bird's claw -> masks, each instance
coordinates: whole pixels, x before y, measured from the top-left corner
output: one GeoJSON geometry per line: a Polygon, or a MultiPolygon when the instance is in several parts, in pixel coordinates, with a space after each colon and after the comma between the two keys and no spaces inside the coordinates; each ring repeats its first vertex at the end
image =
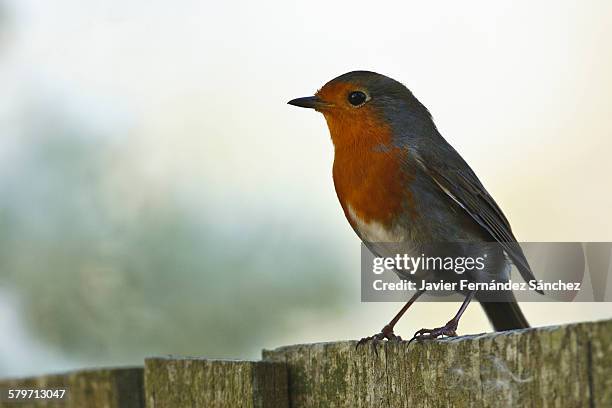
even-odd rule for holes
{"type": "Polygon", "coordinates": [[[368,342],[371,342],[373,349],[377,355],[377,350],[376,346],[385,340],[392,342],[399,342],[403,341],[401,337],[393,333],[393,329],[386,325],[381,331],[381,332],[372,336],[365,337],[359,340],[356,345],[356,348],[363,345],[368,342]]]}
{"type": "Polygon", "coordinates": [[[452,337],[456,337],[457,335],[456,331],[458,326],[456,322],[450,321],[444,326],[432,329],[421,329],[416,332],[413,337],[409,342],[410,343],[416,340],[421,341],[428,340],[432,340],[442,336],[452,337]]]}

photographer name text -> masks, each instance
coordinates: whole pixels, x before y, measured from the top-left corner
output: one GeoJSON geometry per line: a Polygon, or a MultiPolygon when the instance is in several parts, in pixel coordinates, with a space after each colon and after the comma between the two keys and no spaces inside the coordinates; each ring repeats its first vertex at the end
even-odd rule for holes
{"type": "Polygon", "coordinates": [[[530,291],[539,290],[547,292],[556,291],[580,291],[581,286],[581,282],[564,282],[560,280],[555,282],[547,282],[540,280],[531,280],[527,282],[515,282],[511,280],[500,282],[495,281],[485,282],[475,282],[465,279],[457,281],[444,281],[442,280],[433,282],[423,281],[418,282],[403,280],[396,282],[386,282],[382,280],[373,280],[373,289],[377,291],[414,291],[418,290],[435,291],[471,291],[475,290],[482,291],[530,291]]]}

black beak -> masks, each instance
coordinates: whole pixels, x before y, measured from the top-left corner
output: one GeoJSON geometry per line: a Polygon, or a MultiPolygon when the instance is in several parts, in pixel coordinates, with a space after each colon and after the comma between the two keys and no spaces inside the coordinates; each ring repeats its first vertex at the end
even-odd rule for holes
{"type": "Polygon", "coordinates": [[[306,108],[316,109],[322,107],[326,105],[326,103],[322,101],[319,97],[315,96],[310,96],[308,97],[303,97],[294,99],[288,102],[289,105],[306,108]]]}

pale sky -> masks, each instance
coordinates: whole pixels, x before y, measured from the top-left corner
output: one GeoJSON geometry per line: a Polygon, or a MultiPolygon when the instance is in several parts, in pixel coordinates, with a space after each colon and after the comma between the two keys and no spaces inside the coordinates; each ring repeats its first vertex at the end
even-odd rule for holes
{"type": "Polygon", "coordinates": [[[400,2],[374,8],[370,2],[226,2],[178,1],[171,7],[164,1],[47,1],[23,0],[7,3],[14,19],[12,45],[7,54],[11,75],[3,78],[31,98],[49,98],[90,123],[130,138],[129,158],[157,183],[184,182],[187,189],[196,180],[209,179],[224,200],[229,191],[248,195],[258,204],[269,205],[271,199],[290,208],[295,203],[286,190],[305,195],[331,219],[339,218],[330,178],[332,150],[325,124],[320,116],[284,105],[292,97],[310,94],[332,77],[353,69],[371,69],[403,81],[431,110],[442,133],[467,159],[505,210],[521,240],[612,240],[612,217],[603,216],[612,204],[606,180],[612,169],[608,154],[612,124],[608,99],[611,90],[612,52],[607,40],[612,36],[612,4],[606,1],[518,2],[400,2]]]}

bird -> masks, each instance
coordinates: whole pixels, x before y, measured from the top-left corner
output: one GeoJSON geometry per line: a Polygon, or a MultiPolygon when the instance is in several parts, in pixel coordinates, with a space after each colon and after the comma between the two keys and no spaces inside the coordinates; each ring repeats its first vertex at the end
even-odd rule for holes
{"type": "MultiPolygon", "coordinates": [[[[372,252],[380,254],[380,243],[400,243],[416,253],[434,247],[429,243],[448,243],[460,253],[474,254],[483,250],[488,261],[485,270],[463,276],[475,282],[492,281],[508,281],[511,266],[515,265],[525,281],[535,280],[534,275],[505,215],[463,158],[440,134],[429,111],[405,85],[389,77],[372,71],[352,71],[330,80],[313,95],[289,100],[288,105],[312,109],[324,115],[334,148],[332,175],[337,196],[347,220],[357,235],[372,252]]],[[[493,294],[487,291],[463,290],[464,300],[457,313],[445,325],[417,331],[411,340],[430,340],[446,336],[456,336],[460,318],[472,299],[480,302],[493,328],[498,331],[526,328],[530,326],[512,292],[508,291],[493,294]]],[[[402,341],[402,337],[395,334],[394,327],[407,310],[426,290],[418,290],[380,332],[360,340],[357,345],[370,341],[402,341]]],[[[437,270],[428,275],[420,274],[420,279],[458,279],[458,274],[444,270],[437,270]]],[[[415,276],[396,269],[396,273],[402,278],[415,279],[415,276]]]]}

